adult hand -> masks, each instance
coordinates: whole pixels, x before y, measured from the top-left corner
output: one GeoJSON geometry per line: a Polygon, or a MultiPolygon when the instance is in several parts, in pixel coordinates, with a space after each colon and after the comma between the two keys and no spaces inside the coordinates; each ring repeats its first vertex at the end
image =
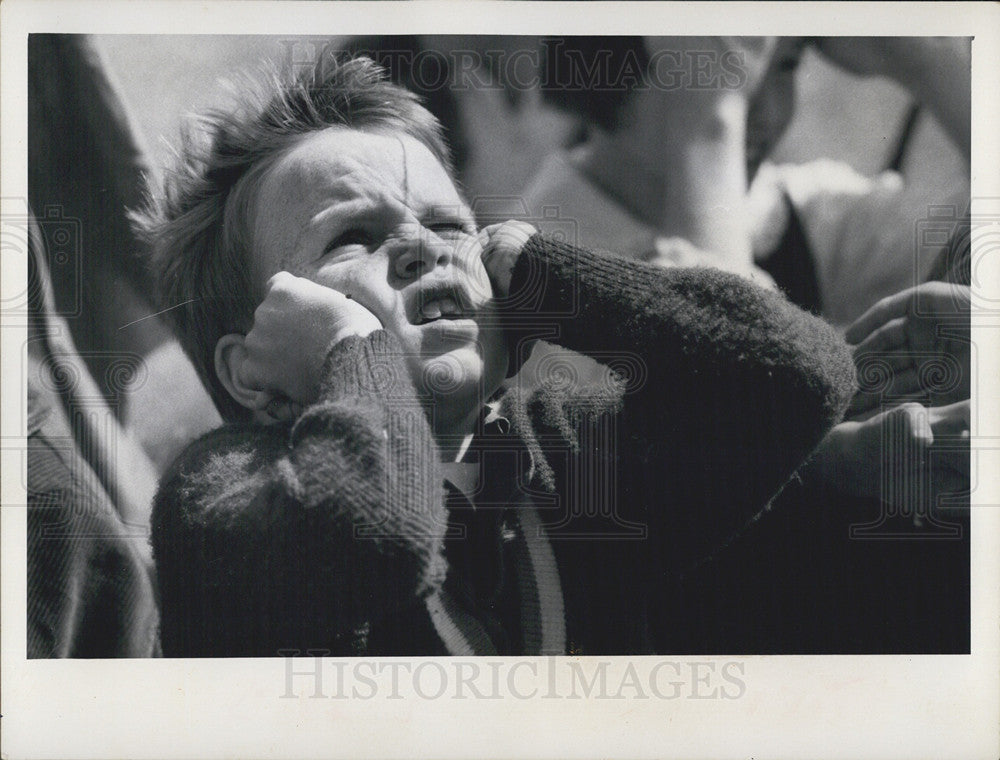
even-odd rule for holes
{"type": "Polygon", "coordinates": [[[836,426],[821,443],[811,465],[823,480],[854,496],[900,501],[919,493],[916,481],[924,467],[931,466],[930,480],[932,499],[936,502],[936,495],[968,491],[969,469],[968,451],[954,444],[969,435],[969,400],[946,406],[929,408],[915,403],[905,403],[860,422],[848,421],[836,426]]]}
{"type": "Polygon", "coordinates": [[[513,271],[524,245],[538,231],[535,227],[525,222],[511,220],[483,228],[479,234],[479,242],[482,249],[481,258],[496,298],[502,300],[509,296],[510,284],[513,271]]]}
{"type": "Polygon", "coordinates": [[[971,292],[968,286],[939,282],[929,282],[900,292],[879,301],[849,327],[844,337],[854,348],[854,357],[863,378],[865,365],[870,361],[887,366],[893,374],[892,385],[877,392],[861,392],[856,395],[848,414],[850,418],[869,413],[881,403],[886,393],[901,397],[912,393],[931,392],[947,401],[970,398],[970,345],[969,322],[971,310],[971,292]],[[922,375],[921,368],[937,359],[941,367],[927,367],[934,370],[935,387],[922,375]],[[957,365],[958,378],[953,373],[957,365]]]}
{"type": "Polygon", "coordinates": [[[268,280],[265,297],[254,313],[254,322],[243,343],[243,361],[239,368],[239,378],[244,387],[266,392],[260,398],[259,407],[263,408],[275,397],[284,397],[300,406],[314,401],[318,395],[323,364],[330,349],[346,337],[353,335],[365,336],[382,327],[378,319],[362,305],[339,292],[286,272],[279,272],[268,280]]]}

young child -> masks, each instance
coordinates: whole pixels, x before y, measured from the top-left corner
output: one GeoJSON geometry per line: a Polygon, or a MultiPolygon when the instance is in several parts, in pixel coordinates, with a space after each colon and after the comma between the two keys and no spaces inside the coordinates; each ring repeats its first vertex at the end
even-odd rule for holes
{"type": "Polygon", "coordinates": [[[269,656],[312,649],[337,654],[630,654],[668,651],[679,626],[668,604],[677,574],[715,553],[755,519],[843,412],[854,388],[854,368],[845,345],[827,325],[741,277],[710,269],[664,269],[548,240],[524,222],[510,222],[478,231],[449,174],[447,152],[435,121],[410,94],[386,82],[368,59],[353,59],[290,82],[275,82],[269,98],[212,118],[212,143],[200,150],[188,145],[184,164],[136,219],[151,244],[163,284],[163,304],[228,424],[191,445],[164,476],[154,508],[152,532],[160,592],[163,652],[176,656],[269,656]],[[526,398],[516,383],[498,398],[500,383],[521,363],[534,336],[627,369],[606,386],[570,394],[557,376],[526,398]]]}

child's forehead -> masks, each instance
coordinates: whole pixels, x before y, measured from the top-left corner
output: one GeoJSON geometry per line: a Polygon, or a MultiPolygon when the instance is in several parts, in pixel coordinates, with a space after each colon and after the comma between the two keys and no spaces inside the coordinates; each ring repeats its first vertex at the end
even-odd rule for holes
{"type": "Polygon", "coordinates": [[[429,189],[432,195],[453,197],[457,196],[451,177],[427,147],[409,135],[393,132],[371,132],[345,128],[331,128],[304,137],[281,157],[270,172],[267,181],[288,198],[310,201],[346,196],[375,198],[387,195],[401,201],[413,200],[415,196],[427,195],[429,189]]]}
{"type": "Polygon", "coordinates": [[[263,171],[253,209],[253,234],[262,250],[273,247],[296,249],[301,241],[348,220],[400,219],[400,212],[406,208],[419,219],[446,215],[472,221],[472,214],[461,198],[449,174],[429,149],[418,140],[402,133],[373,133],[344,128],[333,128],[303,136],[263,171]]]}

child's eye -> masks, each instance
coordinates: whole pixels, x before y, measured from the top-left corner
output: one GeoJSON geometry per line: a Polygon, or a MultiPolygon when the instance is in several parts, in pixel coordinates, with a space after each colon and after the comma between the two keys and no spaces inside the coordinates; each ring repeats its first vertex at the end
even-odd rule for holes
{"type": "Polygon", "coordinates": [[[428,228],[438,234],[471,234],[467,228],[467,225],[461,222],[454,221],[452,222],[440,222],[429,224],[428,228]]]}
{"type": "Polygon", "coordinates": [[[351,229],[342,233],[329,243],[324,252],[326,253],[343,247],[355,245],[368,246],[373,243],[373,237],[367,232],[361,229],[351,229]]]}

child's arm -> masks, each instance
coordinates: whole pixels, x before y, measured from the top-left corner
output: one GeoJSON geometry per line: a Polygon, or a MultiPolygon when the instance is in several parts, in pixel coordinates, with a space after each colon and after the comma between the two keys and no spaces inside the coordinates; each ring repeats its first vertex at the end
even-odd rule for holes
{"type": "Polygon", "coordinates": [[[196,443],[178,461],[164,479],[154,507],[152,533],[161,597],[163,647],[168,656],[275,656],[281,648],[302,649],[311,647],[349,654],[352,632],[415,603],[443,579],[442,539],[445,519],[436,448],[395,339],[386,331],[342,338],[325,356],[317,396],[293,425],[227,426],[196,443]]]}
{"type": "Polygon", "coordinates": [[[667,542],[670,562],[682,565],[705,556],[726,542],[760,512],[843,413],[854,387],[854,368],[847,346],[826,323],[800,310],[778,294],[761,289],[745,279],[709,268],[665,269],[610,255],[593,253],[533,235],[515,256],[497,256],[490,244],[484,257],[492,276],[497,272],[502,295],[504,260],[509,275],[507,316],[513,329],[545,322],[559,327],[559,345],[610,361],[618,354],[640,368],[638,381],[627,385],[617,439],[620,486],[615,507],[622,516],[649,524],[653,539],[667,542]]]}

